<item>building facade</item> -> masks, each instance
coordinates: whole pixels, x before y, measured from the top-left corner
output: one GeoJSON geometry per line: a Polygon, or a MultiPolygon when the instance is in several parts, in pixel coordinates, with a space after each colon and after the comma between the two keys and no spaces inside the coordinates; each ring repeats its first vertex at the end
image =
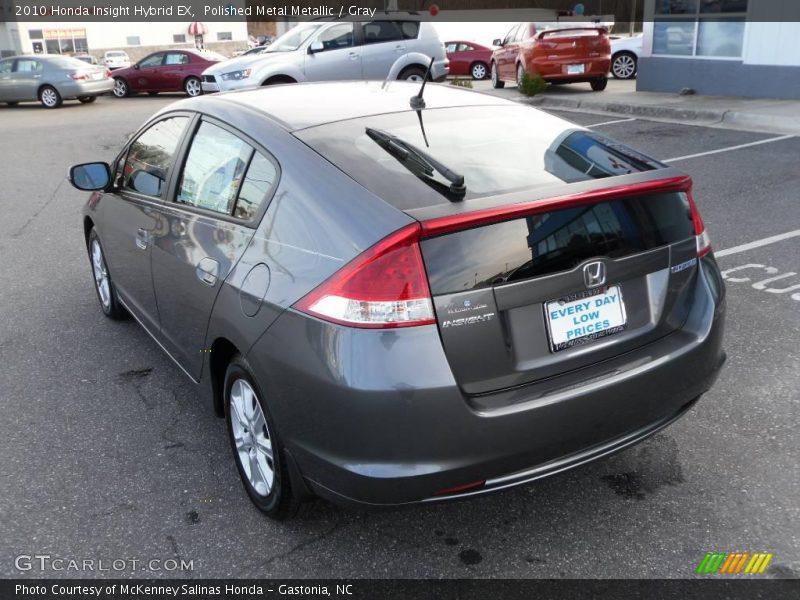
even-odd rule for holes
{"type": "Polygon", "coordinates": [[[800,99],[800,2],[784,0],[645,0],[643,55],[640,59],[637,77],[637,91],[677,92],[684,88],[691,88],[699,94],[752,97],[800,99]]]}
{"type": "Polygon", "coordinates": [[[231,21],[199,23],[181,22],[18,22],[0,23],[0,56],[37,53],[60,54],[90,53],[100,58],[106,50],[125,50],[132,60],[137,60],[156,50],[168,48],[183,48],[200,46],[227,55],[247,47],[248,37],[247,23],[243,21],[231,21]],[[199,36],[195,35],[196,31],[204,32],[199,36]]]}

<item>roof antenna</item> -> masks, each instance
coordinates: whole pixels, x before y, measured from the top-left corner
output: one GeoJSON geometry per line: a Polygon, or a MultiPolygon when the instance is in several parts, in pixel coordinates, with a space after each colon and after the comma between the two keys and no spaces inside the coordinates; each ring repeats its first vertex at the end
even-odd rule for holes
{"type": "Polygon", "coordinates": [[[417,110],[423,109],[426,105],[423,96],[425,86],[431,73],[432,67],[435,61],[435,57],[431,57],[430,63],[424,77],[423,82],[418,94],[411,97],[410,101],[410,105],[412,109],[417,110]]]}

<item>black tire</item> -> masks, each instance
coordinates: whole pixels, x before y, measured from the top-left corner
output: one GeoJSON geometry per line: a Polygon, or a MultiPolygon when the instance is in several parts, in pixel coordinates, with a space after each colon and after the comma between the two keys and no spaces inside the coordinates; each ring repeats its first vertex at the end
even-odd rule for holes
{"type": "Polygon", "coordinates": [[[591,88],[594,91],[602,91],[606,89],[608,82],[608,77],[601,77],[596,79],[595,79],[590,82],[591,88]]]}
{"type": "Polygon", "coordinates": [[[636,77],[638,66],[638,61],[636,56],[634,53],[626,51],[620,51],[612,57],[611,66],[611,74],[618,79],[632,79],[636,77]]]}
{"type": "Polygon", "coordinates": [[[406,68],[402,70],[398,77],[398,80],[411,81],[421,81],[425,79],[427,71],[420,67],[412,66],[406,68]]]}
{"type": "Polygon", "coordinates": [[[287,465],[285,452],[282,446],[273,418],[265,401],[264,393],[252,374],[252,370],[245,359],[237,353],[228,366],[225,377],[223,401],[228,434],[234,461],[242,483],[253,504],[262,512],[269,517],[276,520],[286,520],[295,516],[303,503],[293,492],[290,470],[287,465]],[[265,418],[268,436],[272,443],[273,458],[272,463],[274,475],[272,487],[266,495],[259,493],[250,482],[241,463],[234,435],[231,411],[231,392],[234,385],[239,379],[247,382],[255,393],[256,399],[265,418]]]}
{"type": "Polygon", "coordinates": [[[117,293],[109,272],[105,259],[105,254],[98,236],[95,229],[92,228],[87,241],[87,247],[90,261],[90,265],[95,283],[95,289],[101,309],[106,316],[113,320],[124,320],[128,317],[128,313],[119,301],[117,293]],[[105,270],[109,288],[109,298],[108,302],[104,302],[96,274],[94,262],[93,251],[95,242],[100,249],[102,266],[105,270]]]}
{"type": "Polygon", "coordinates": [[[57,89],[49,85],[45,85],[40,88],[38,96],[41,103],[45,108],[52,109],[60,107],[63,103],[63,99],[57,89]]]}
{"type": "Polygon", "coordinates": [[[523,77],[525,73],[525,70],[522,64],[523,63],[518,63],[516,67],[516,83],[518,87],[521,85],[523,77]]]}
{"type": "Polygon", "coordinates": [[[473,63],[470,67],[470,74],[474,80],[483,80],[489,77],[489,68],[487,64],[481,61],[473,63]]]}
{"type": "Polygon", "coordinates": [[[493,61],[491,64],[490,73],[493,88],[497,89],[501,89],[505,87],[505,82],[500,79],[497,71],[497,67],[496,62],[493,61]]]}
{"type": "Polygon", "coordinates": [[[81,103],[86,104],[92,103],[96,101],[96,96],[81,96],[77,98],[81,103]]]}

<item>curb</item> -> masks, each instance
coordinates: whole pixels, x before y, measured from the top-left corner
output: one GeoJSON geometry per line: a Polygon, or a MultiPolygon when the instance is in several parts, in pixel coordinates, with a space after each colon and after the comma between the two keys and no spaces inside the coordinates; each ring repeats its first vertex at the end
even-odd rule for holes
{"type": "Polygon", "coordinates": [[[712,109],[698,109],[680,106],[649,105],[610,101],[578,99],[544,95],[530,98],[524,97],[515,100],[521,103],[542,108],[582,111],[687,123],[708,126],[721,126],[733,129],[800,136],[800,117],[790,117],[738,110],[712,109]]]}
{"type": "Polygon", "coordinates": [[[518,101],[531,105],[549,108],[559,108],[575,110],[585,110],[626,116],[655,118],[687,121],[722,122],[728,111],[720,110],[696,109],[681,107],[657,106],[631,104],[620,102],[608,102],[593,100],[579,100],[567,98],[541,96],[530,98],[523,98],[518,101]]]}

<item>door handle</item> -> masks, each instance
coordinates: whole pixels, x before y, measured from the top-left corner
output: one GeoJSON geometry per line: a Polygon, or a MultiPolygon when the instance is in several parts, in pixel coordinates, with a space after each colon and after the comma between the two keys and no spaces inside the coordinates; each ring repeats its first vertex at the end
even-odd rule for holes
{"type": "Polygon", "coordinates": [[[355,60],[359,58],[359,54],[355,52],[350,52],[348,55],[351,60],[355,60]]]}
{"type": "Polygon", "coordinates": [[[197,265],[196,270],[196,274],[199,280],[205,284],[210,286],[214,286],[218,278],[219,268],[219,263],[215,260],[205,256],[197,265]]]}
{"type": "Polygon", "coordinates": [[[139,249],[144,250],[148,248],[150,240],[150,235],[148,231],[144,229],[140,228],[137,230],[136,241],[136,245],[139,249]]]}

